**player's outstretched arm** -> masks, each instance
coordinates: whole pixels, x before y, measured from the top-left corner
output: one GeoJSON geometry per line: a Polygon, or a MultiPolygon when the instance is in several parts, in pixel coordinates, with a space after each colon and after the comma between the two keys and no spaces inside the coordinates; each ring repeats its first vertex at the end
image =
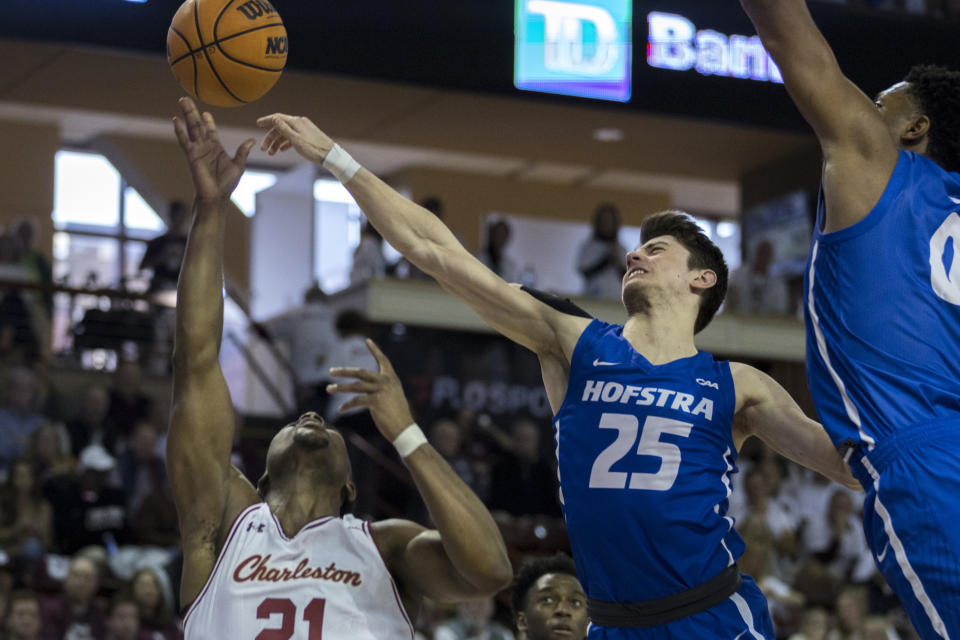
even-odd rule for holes
{"type": "Polygon", "coordinates": [[[356,380],[327,386],[331,393],[358,393],[342,407],[341,411],[360,406],[368,407],[382,435],[397,446],[438,529],[432,531],[410,521],[390,520],[373,524],[373,534],[394,577],[398,579],[406,592],[442,601],[452,601],[492,594],[506,587],[512,577],[512,569],[501,534],[491,515],[478,498],[425,439],[417,426],[408,430],[413,421],[403,390],[390,362],[371,340],[367,340],[368,347],[378,362],[380,372],[351,368],[332,368],[331,373],[336,377],[348,377],[356,380]]]}
{"type": "Polygon", "coordinates": [[[373,174],[357,165],[338,145],[307,118],[276,114],[258,119],[258,125],[269,130],[261,146],[271,154],[293,148],[308,161],[322,164],[343,182],[373,225],[389,243],[420,269],[429,274],[449,292],[465,301],[499,332],[542,355],[557,349],[559,332],[572,331],[573,340],[563,340],[571,349],[586,323],[557,312],[512,288],[467,251],[445,225],[430,212],[405,198],[373,174]]]}
{"type": "Polygon", "coordinates": [[[852,489],[862,491],[861,485],[853,476],[821,425],[807,417],[789,394],[771,377],[750,366],[739,363],[730,363],[736,389],[737,403],[734,431],[735,439],[738,449],[744,440],[753,435],[758,437],[775,451],[792,460],[852,489]]]}
{"type": "Polygon", "coordinates": [[[229,463],[234,427],[233,407],[218,360],[223,319],[222,266],[225,206],[242,173],[253,140],[243,144],[231,159],[219,143],[212,115],[199,113],[193,102],[185,98],[180,103],[181,114],[174,121],[175,132],[189,164],[195,188],[194,214],[178,285],[175,342],[173,362],[173,401],[167,449],[167,461],[172,491],[179,517],[184,559],[181,598],[185,606],[195,599],[213,568],[224,528],[242,508],[256,501],[256,492],[229,463]]]}
{"type": "Polygon", "coordinates": [[[827,231],[843,228],[861,220],[879,199],[896,164],[898,156],[897,144],[884,123],[876,105],[843,74],[832,50],[813,20],[805,0],[741,0],[741,4],[753,23],[764,45],[781,70],[786,88],[804,117],[814,130],[822,146],[825,161],[824,186],[827,199],[827,231]]]}

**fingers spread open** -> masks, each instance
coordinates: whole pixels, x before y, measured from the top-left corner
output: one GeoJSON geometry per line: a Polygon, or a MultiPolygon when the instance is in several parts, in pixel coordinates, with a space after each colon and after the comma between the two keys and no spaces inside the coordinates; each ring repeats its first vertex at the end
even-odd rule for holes
{"type": "Polygon", "coordinates": [[[338,413],[342,413],[358,407],[363,407],[367,406],[367,403],[370,396],[364,395],[359,395],[352,398],[338,408],[338,413]]]}

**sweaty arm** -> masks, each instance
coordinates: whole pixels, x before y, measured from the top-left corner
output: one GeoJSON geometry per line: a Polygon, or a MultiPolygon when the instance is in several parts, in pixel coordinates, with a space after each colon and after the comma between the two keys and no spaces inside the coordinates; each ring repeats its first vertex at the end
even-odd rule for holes
{"type": "Polygon", "coordinates": [[[897,145],[873,102],[843,74],[832,50],[813,20],[805,0],[741,0],[741,4],[753,23],[765,47],[781,70],[785,85],[792,99],[819,139],[824,155],[823,186],[827,204],[826,231],[838,230],[854,224],[866,216],[880,198],[898,159],[897,145]]]}
{"type": "Polygon", "coordinates": [[[372,532],[391,572],[401,585],[408,605],[423,595],[439,601],[449,602],[496,593],[507,585],[512,577],[512,569],[501,534],[490,513],[475,494],[426,440],[415,426],[400,383],[389,360],[370,339],[366,343],[379,365],[379,372],[353,368],[332,368],[331,373],[336,377],[356,378],[353,382],[331,384],[326,389],[332,393],[358,393],[343,405],[340,412],[362,406],[368,408],[380,433],[390,442],[396,444],[430,513],[437,530],[431,530],[409,521],[391,520],[375,523],[372,532]],[[412,450],[401,451],[400,435],[408,440],[413,436],[412,450]]]}
{"type": "MultiPolygon", "coordinates": [[[[569,357],[576,340],[587,323],[558,312],[511,287],[467,251],[448,228],[432,213],[405,198],[369,171],[354,166],[355,173],[350,177],[344,176],[342,180],[374,227],[395,248],[417,267],[434,278],[444,289],[466,302],[493,327],[509,338],[543,356],[569,357]]],[[[258,125],[269,130],[260,148],[272,154],[293,147],[307,160],[331,166],[328,157],[334,149],[334,142],[307,118],[276,114],[259,119],[258,125]]],[[[343,153],[337,145],[335,153],[343,153]]]]}
{"type": "Polygon", "coordinates": [[[738,449],[749,436],[756,436],[775,451],[801,465],[814,470],[828,478],[855,490],[862,490],[861,485],[853,476],[821,425],[807,417],[789,394],[771,377],[750,366],[739,363],[730,363],[736,389],[736,410],[734,422],[734,440],[738,449]]]}
{"type": "Polygon", "coordinates": [[[223,283],[222,260],[226,203],[243,170],[243,165],[252,142],[243,144],[234,159],[229,158],[218,141],[212,116],[200,114],[191,100],[182,99],[181,114],[175,121],[175,131],[189,163],[196,190],[193,224],[190,231],[178,286],[173,373],[173,394],[170,429],[167,446],[167,461],[173,497],[179,517],[184,560],[180,599],[186,607],[196,598],[213,569],[222,539],[233,519],[242,509],[258,500],[255,490],[229,462],[234,432],[234,413],[229,393],[218,361],[223,317],[222,287],[223,283]]]}

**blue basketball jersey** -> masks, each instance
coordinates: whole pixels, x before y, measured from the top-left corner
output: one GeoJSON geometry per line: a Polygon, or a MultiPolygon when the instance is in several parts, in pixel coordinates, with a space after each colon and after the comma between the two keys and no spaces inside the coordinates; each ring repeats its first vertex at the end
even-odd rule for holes
{"type": "Polygon", "coordinates": [[[805,279],[808,383],[822,423],[837,446],[848,439],[870,448],[899,429],[951,420],[960,421],[960,174],[948,172],[926,157],[901,150],[898,163],[879,202],[865,218],[853,226],[831,233],[822,233],[825,209],[822,195],[818,207],[818,217],[805,279]]]}
{"type": "Polygon", "coordinates": [[[606,601],[637,602],[669,596],[706,582],[734,563],[744,550],[744,543],[733,528],[733,519],[726,515],[737,451],[731,435],[736,395],[729,365],[703,352],[662,365],[652,365],[623,337],[623,327],[593,320],[583,332],[573,352],[566,398],[554,419],[561,501],[579,577],[589,597],[606,601]]]}

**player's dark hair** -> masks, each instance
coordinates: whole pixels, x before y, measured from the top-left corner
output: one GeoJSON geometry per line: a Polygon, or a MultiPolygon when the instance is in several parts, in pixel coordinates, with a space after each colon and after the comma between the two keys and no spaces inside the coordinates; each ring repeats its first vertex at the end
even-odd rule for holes
{"type": "Polygon", "coordinates": [[[541,576],[548,574],[567,574],[577,578],[576,568],[574,562],[567,554],[561,552],[551,556],[542,556],[527,559],[516,572],[511,588],[511,599],[514,615],[524,610],[527,603],[527,596],[530,589],[541,576]]]}
{"type": "Polygon", "coordinates": [[[948,171],[960,172],[960,72],[934,65],[915,65],[904,79],[909,85],[909,93],[918,102],[922,112],[930,118],[929,140],[926,155],[948,171]]]}
{"type": "Polygon", "coordinates": [[[728,281],[728,267],[721,251],[704,233],[694,220],[687,213],[676,210],[668,210],[653,215],[645,219],[641,226],[641,241],[645,243],[654,238],[664,236],[672,236],[689,251],[690,255],[687,265],[689,269],[709,269],[715,272],[717,279],[716,284],[703,293],[699,311],[694,328],[694,333],[698,333],[708,325],[723,302],[726,294],[728,281]]]}

